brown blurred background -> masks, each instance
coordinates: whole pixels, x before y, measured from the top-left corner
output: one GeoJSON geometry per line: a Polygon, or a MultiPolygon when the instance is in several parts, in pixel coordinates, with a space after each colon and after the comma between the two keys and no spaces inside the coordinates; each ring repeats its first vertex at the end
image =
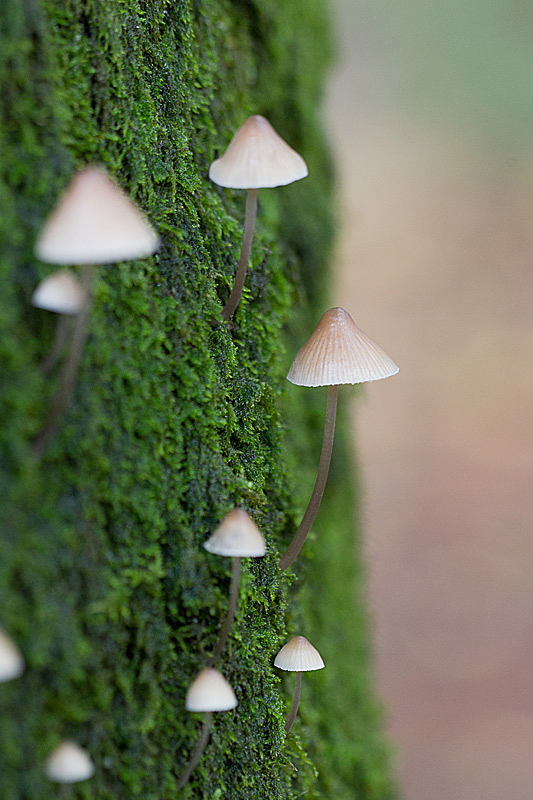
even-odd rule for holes
{"type": "Polygon", "coordinates": [[[327,119],[339,166],[343,229],[339,245],[337,287],[333,299],[400,364],[399,376],[369,386],[353,407],[354,442],[363,471],[370,604],[373,611],[378,679],[387,707],[390,733],[397,749],[397,769],[405,800],[529,800],[533,794],[533,411],[533,266],[533,5],[525,0],[474,0],[468,3],[407,0],[396,5],[377,0],[335,0],[338,57],[326,104],[327,119]]]}

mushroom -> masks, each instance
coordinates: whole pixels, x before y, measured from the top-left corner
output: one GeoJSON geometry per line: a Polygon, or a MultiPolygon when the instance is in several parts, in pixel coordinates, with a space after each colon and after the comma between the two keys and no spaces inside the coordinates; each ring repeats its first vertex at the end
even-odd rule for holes
{"type": "Polygon", "coordinates": [[[7,682],[17,678],[23,674],[25,667],[24,660],[19,648],[11,638],[0,629],[0,683],[7,682]]]}
{"type": "Polygon", "coordinates": [[[60,375],[47,422],[33,444],[35,454],[42,454],[54,432],[72,389],[87,332],[92,282],[92,265],[146,257],[154,252],[159,246],[159,237],[134,204],[100,167],[88,166],[76,174],[46,221],[37,239],[34,250],[37,257],[43,261],[55,264],[81,264],[81,280],[85,301],[78,313],[70,350],[60,375]]]}
{"type": "Polygon", "coordinates": [[[233,315],[240,301],[246,275],[253,237],[257,207],[257,189],[262,188],[270,188],[289,184],[308,175],[308,170],[304,159],[282,139],[263,116],[255,115],[247,119],[235,134],[223,156],[213,162],[210,167],[209,176],[212,181],[223,187],[248,190],[242,245],[233,288],[228,301],[222,312],[222,320],[227,320],[233,315]]]}
{"type": "Polygon", "coordinates": [[[178,791],[186,784],[199,761],[209,740],[212,712],[230,710],[237,706],[237,700],[232,688],[220,672],[212,668],[206,668],[200,672],[187,691],[185,706],[188,711],[195,712],[204,712],[204,722],[200,737],[183,772],[177,782],[178,791]]]}
{"type": "Polygon", "coordinates": [[[327,385],[328,389],[324,435],[317,477],[309,503],[303,518],[289,546],[279,562],[279,567],[283,570],[290,566],[299,553],[318,512],[328,475],[333,443],[338,389],[339,384],[368,382],[388,377],[397,373],[399,369],[386,353],[361,330],[346,311],[338,307],[327,310],[308,340],[297,354],[290,368],[287,379],[297,385],[313,387],[327,385]]]}
{"type": "Polygon", "coordinates": [[[50,754],[46,761],[45,768],[45,773],[50,780],[60,783],[72,783],[84,781],[92,777],[94,773],[94,765],[88,753],[76,743],[72,741],[64,741],[50,754]]]}
{"type": "Polygon", "coordinates": [[[229,512],[211,536],[204,544],[205,549],[211,553],[232,558],[232,570],[230,588],[230,598],[227,614],[216,646],[209,662],[209,667],[213,665],[225,647],[236,611],[238,601],[239,583],[242,557],[262,557],[266,552],[264,539],[259,529],[246,511],[241,508],[236,508],[229,512]]]}
{"type": "Polygon", "coordinates": [[[296,636],[283,646],[275,658],[274,665],[279,668],[288,671],[295,671],[295,686],[291,709],[286,719],[285,732],[289,732],[294,722],[297,713],[301,692],[302,672],[322,669],[325,665],[320,655],[314,646],[304,636],[296,636]]]}
{"type": "Polygon", "coordinates": [[[78,279],[72,272],[62,269],[54,272],[39,283],[32,296],[31,301],[34,306],[51,311],[59,315],[52,347],[49,353],[40,365],[42,370],[45,374],[53,367],[60,355],[64,345],[67,333],[67,325],[69,318],[77,315],[81,310],[86,300],[85,293],[78,279]]]}

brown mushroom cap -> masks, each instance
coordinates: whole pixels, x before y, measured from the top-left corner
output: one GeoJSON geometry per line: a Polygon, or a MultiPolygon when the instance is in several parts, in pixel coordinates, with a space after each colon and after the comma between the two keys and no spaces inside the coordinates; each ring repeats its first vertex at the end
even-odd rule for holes
{"type": "Polygon", "coordinates": [[[348,312],[338,307],[329,310],[325,313],[310,337],[297,354],[290,368],[287,379],[294,384],[305,386],[352,384],[377,380],[396,374],[400,370],[389,356],[355,324],[348,312]]]}
{"type": "Polygon", "coordinates": [[[34,306],[61,314],[74,315],[79,313],[85,301],[85,294],[80,283],[74,274],[67,270],[58,270],[41,281],[32,295],[31,301],[34,306]]]}
{"type": "Polygon", "coordinates": [[[285,185],[308,176],[307,166],[303,158],[284,141],[265,118],[259,115],[254,115],[246,120],[235,134],[223,156],[212,163],[209,172],[209,178],[220,186],[237,189],[266,188],[285,185]]]}
{"type": "Polygon", "coordinates": [[[264,539],[258,527],[244,509],[236,508],[229,512],[208,540],[203,545],[208,552],[224,556],[235,557],[259,557],[264,555],[266,551],[264,539]]]}
{"type": "Polygon", "coordinates": [[[316,670],[324,668],[324,663],[320,655],[314,646],[304,636],[296,636],[283,646],[275,658],[274,665],[279,668],[288,671],[295,671],[299,672],[316,670]]]}
{"type": "Polygon", "coordinates": [[[188,711],[195,712],[223,711],[232,709],[237,706],[237,700],[232,688],[222,674],[213,668],[208,668],[201,671],[188,689],[185,702],[185,706],[188,711]]]}
{"type": "Polygon", "coordinates": [[[90,166],[78,172],[70,182],[65,191],[45,223],[35,245],[35,253],[38,258],[48,263],[67,264],[91,264],[108,263],[145,257],[155,252],[159,245],[158,236],[135,205],[100,167],[90,166]]]}
{"type": "Polygon", "coordinates": [[[61,783],[71,783],[83,781],[92,777],[94,773],[94,765],[88,753],[76,743],[72,741],[64,741],[51,753],[46,762],[45,767],[45,771],[48,778],[53,781],[61,783]]]}

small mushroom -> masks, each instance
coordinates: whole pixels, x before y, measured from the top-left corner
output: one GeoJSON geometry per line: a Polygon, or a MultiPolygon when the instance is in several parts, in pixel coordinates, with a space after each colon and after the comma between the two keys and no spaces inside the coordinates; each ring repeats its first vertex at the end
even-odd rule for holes
{"type": "Polygon", "coordinates": [[[50,780],[60,783],[72,783],[84,781],[92,777],[94,773],[94,765],[88,753],[76,743],[72,741],[63,741],[49,756],[45,765],[45,773],[50,780]]]}
{"type": "Polygon", "coordinates": [[[267,120],[259,115],[254,115],[246,120],[235,134],[223,156],[212,163],[209,172],[210,179],[222,187],[248,190],[242,245],[233,288],[228,301],[222,312],[222,320],[227,320],[233,315],[240,301],[247,271],[254,231],[257,206],[257,192],[259,188],[270,188],[289,184],[308,175],[306,163],[276,132],[267,120]]]}
{"type": "Polygon", "coordinates": [[[230,598],[227,614],[216,646],[209,662],[209,667],[213,665],[222,652],[226,644],[236,611],[238,601],[239,585],[242,557],[262,557],[265,553],[265,542],[260,530],[245,510],[240,508],[236,508],[229,512],[211,536],[204,544],[205,549],[211,553],[232,558],[232,571],[230,587],[230,598]]]}
{"type": "Polygon", "coordinates": [[[320,655],[314,646],[304,636],[296,636],[283,646],[275,658],[274,665],[279,668],[288,671],[295,671],[295,687],[291,709],[286,719],[285,732],[289,732],[294,722],[297,713],[301,692],[302,672],[322,669],[325,665],[320,655]]]}
{"type": "Polygon", "coordinates": [[[325,427],[317,477],[309,503],[303,518],[289,546],[278,563],[281,570],[289,567],[298,555],[319,509],[328,475],[334,437],[338,384],[352,384],[377,380],[396,374],[400,370],[386,353],[361,330],[346,311],[338,307],[326,311],[318,325],[296,356],[287,375],[288,380],[297,385],[313,387],[328,385],[328,390],[325,427]]]}
{"type": "Polygon", "coordinates": [[[25,667],[24,660],[19,648],[11,638],[0,629],[0,683],[7,682],[17,678],[23,674],[25,667]]]}
{"type": "Polygon", "coordinates": [[[108,263],[146,257],[154,252],[159,246],[158,236],[135,205],[100,167],[88,166],[76,174],[46,221],[37,239],[34,250],[37,257],[43,261],[54,264],[81,264],[81,282],[85,300],[77,315],[70,350],[62,369],[47,421],[32,446],[34,453],[41,455],[45,450],[54,432],[72,389],[87,332],[92,286],[92,267],[97,264],[108,263]]]}
{"type": "Polygon", "coordinates": [[[39,308],[51,311],[59,315],[54,337],[54,342],[49,353],[40,365],[43,372],[47,373],[55,364],[61,353],[67,336],[67,328],[71,317],[76,316],[82,309],[86,300],[85,293],[78,279],[72,272],[62,269],[54,272],[39,283],[32,296],[31,301],[33,305],[39,308]]]}
{"type": "Polygon", "coordinates": [[[231,710],[237,706],[237,700],[232,688],[220,672],[212,668],[208,668],[201,671],[188,689],[185,702],[186,710],[193,712],[204,712],[204,722],[200,737],[183,772],[177,782],[178,791],[186,784],[189,779],[208,743],[212,718],[212,712],[231,710]]]}

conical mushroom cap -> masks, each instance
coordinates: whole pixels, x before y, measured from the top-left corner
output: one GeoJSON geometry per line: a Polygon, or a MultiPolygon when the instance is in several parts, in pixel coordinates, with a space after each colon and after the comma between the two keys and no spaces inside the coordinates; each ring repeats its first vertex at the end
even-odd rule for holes
{"type": "Polygon", "coordinates": [[[12,639],[0,629],[0,683],[9,681],[18,678],[24,671],[25,666],[23,657],[18,647],[12,639]]]}
{"type": "Polygon", "coordinates": [[[208,552],[224,556],[237,557],[259,557],[264,555],[266,551],[264,539],[258,527],[244,509],[236,508],[229,512],[208,540],[203,545],[208,552]]]}
{"type": "Polygon", "coordinates": [[[46,774],[49,779],[61,783],[73,783],[83,781],[92,777],[94,773],[94,765],[88,753],[76,743],[71,741],[64,741],[51,753],[46,762],[45,767],[46,774]]]}
{"type": "Polygon", "coordinates": [[[85,299],[85,294],[81,285],[75,275],[67,270],[58,270],[41,281],[34,292],[31,301],[34,306],[61,314],[72,315],[77,315],[83,306],[85,299]]]}
{"type": "Polygon", "coordinates": [[[71,181],[45,223],[35,245],[35,255],[44,262],[62,264],[91,264],[108,263],[145,257],[155,252],[159,245],[158,236],[135,205],[101,168],[90,166],[78,172],[71,181]]]}
{"type": "Polygon", "coordinates": [[[312,671],[324,668],[324,663],[320,655],[314,646],[304,636],[296,636],[283,646],[275,658],[274,665],[279,668],[288,671],[312,671]]]}
{"type": "Polygon", "coordinates": [[[232,688],[220,672],[213,668],[208,668],[201,671],[188,689],[185,702],[185,706],[188,711],[195,712],[223,711],[232,709],[237,706],[237,700],[232,688]]]}
{"type": "Polygon", "coordinates": [[[385,378],[397,373],[399,369],[386,353],[356,325],[350,315],[341,308],[332,308],[325,313],[310,337],[297,354],[290,368],[287,379],[294,384],[305,386],[317,386],[367,382],[385,378]]]}
{"type": "Polygon", "coordinates": [[[284,141],[265,118],[259,115],[254,115],[246,120],[235,134],[223,156],[212,163],[209,172],[209,178],[220,186],[239,189],[262,188],[281,186],[303,178],[308,175],[307,165],[301,156],[284,141]]]}

